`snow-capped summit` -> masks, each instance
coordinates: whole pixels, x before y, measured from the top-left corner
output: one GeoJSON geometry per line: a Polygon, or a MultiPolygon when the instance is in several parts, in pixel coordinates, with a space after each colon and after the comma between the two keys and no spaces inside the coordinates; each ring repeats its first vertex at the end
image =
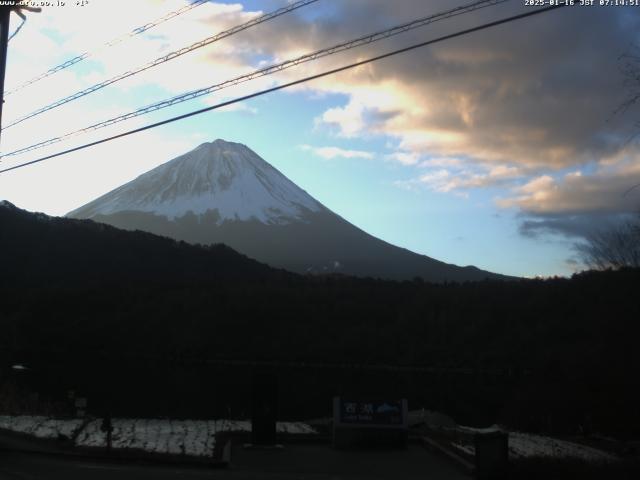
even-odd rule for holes
{"type": "Polygon", "coordinates": [[[324,207],[245,145],[219,140],[202,144],[193,150],[152,170],[68,215],[91,217],[98,215],[109,215],[124,211],[134,211],[150,213],[173,220],[189,213],[201,215],[211,211],[217,211],[219,225],[228,220],[240,221],[254,219],[266,224],[286,224],[300,219],[305,213],[321,211],[324,207]]]}
{"type": "Polygon", "coordinates": [[[146,173],[69,214],[76,218],[88,218],[124,229],[138,229],[192,243],[206,244],[223,243],[250,257],[273,266],[301,273],[325,274],[330,273],[398,279],[409,279],[419,276],[430,281],[461,280],[476,280],[498,276],[472,267],[458,267],[391,245],[366,233],[325,207],[251,150],[242,144],[217,140],[203,145],[146,173]]]}

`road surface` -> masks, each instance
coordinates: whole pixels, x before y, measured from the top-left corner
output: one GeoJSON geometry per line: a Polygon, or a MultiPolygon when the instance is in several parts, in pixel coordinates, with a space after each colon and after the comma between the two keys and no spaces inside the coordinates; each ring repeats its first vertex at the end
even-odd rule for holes
{"type": "Polygon", "coordinates": [[[379,479],[408,480],[428,478],[432,480],[470,480],[455,465],[418,445],[412,445],[406,451],[354,452],[333,451],[329,446],[287,446],[280,451],[246,450],[240,446],[234,448],[231,467],[220,469],[172,465],[154,465],[66,458],[40,454],[0,451],[0,480],[125,480],[206,479],[237,480],[261,479],[270,480],[363,480],[379,479]]]}

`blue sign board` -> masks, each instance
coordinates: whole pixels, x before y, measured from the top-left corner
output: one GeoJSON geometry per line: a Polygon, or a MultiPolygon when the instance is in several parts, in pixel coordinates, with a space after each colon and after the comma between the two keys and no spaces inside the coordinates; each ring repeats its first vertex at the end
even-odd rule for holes
{"type": "Polygon", "coordinates": [[[397,425],[399,426],[403,424],[403,404],[401,400],[391,401],[362,401],[340,398],[340,423],[347,424],[387,425],[397,425]]]}

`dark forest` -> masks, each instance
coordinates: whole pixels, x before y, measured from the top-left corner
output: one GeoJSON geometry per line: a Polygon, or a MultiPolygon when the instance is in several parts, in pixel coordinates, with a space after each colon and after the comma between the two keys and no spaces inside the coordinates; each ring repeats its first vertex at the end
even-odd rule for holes
{"type": "Polygon", "coordinates": [[[254,262],[225,246],[197,247],[145,233],[123,231],[89,221],[54,218],[6,206],[0,209],[1,300],[0,305],[0,353],[2,365],[25,364],[32,370],[23,376],[0,371],[6,394],[0,406],[6,408],[27,393],[36,393],[53,409],[60,408],[69,389],[85,394],[96,413],[108,408],[118,415],[240,416],[246,413],[251,372],[257,368],[275,370],[279,379],[281,417],[302,419],[329,414],[332,394],[407,395],[411,408],[430,408],[447,412],[459,421],[480,426],[497,422],[532,431],[567,434],[590,431],[627,438],[640,433],[640,351],[637,346],[640,335],[639,269],[578,273],[571,278],[432,284],[418,278],[404,282],[338,276],[298,276],[254,262]]]}

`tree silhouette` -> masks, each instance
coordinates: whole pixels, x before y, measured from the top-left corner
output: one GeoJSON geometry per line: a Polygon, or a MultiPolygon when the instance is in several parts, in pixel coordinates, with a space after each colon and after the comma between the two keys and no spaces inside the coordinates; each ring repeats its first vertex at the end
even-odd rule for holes
{"type": "Polygon", "coordinates": [[[612,268],[617,269],[627,267],[640,268],[640,211],[635,217],[618,225],[596,231],[587,237],[587,242],[579,247],[583,262],[590,268],[601,270],[612,268]]]}
{"type": "MultiPolygon", "coordinates": [[[[640,103],[640,46],[634,46],[630,51],[620,56],[621,67],[621,71],[625,78],[624,83],[627,90],[627,97],[618,109],[618,112],[623,112],[635,106],[640,103]]],[[[640,127],[640,121],[638,121],[636,126],[640,127]]]]}

